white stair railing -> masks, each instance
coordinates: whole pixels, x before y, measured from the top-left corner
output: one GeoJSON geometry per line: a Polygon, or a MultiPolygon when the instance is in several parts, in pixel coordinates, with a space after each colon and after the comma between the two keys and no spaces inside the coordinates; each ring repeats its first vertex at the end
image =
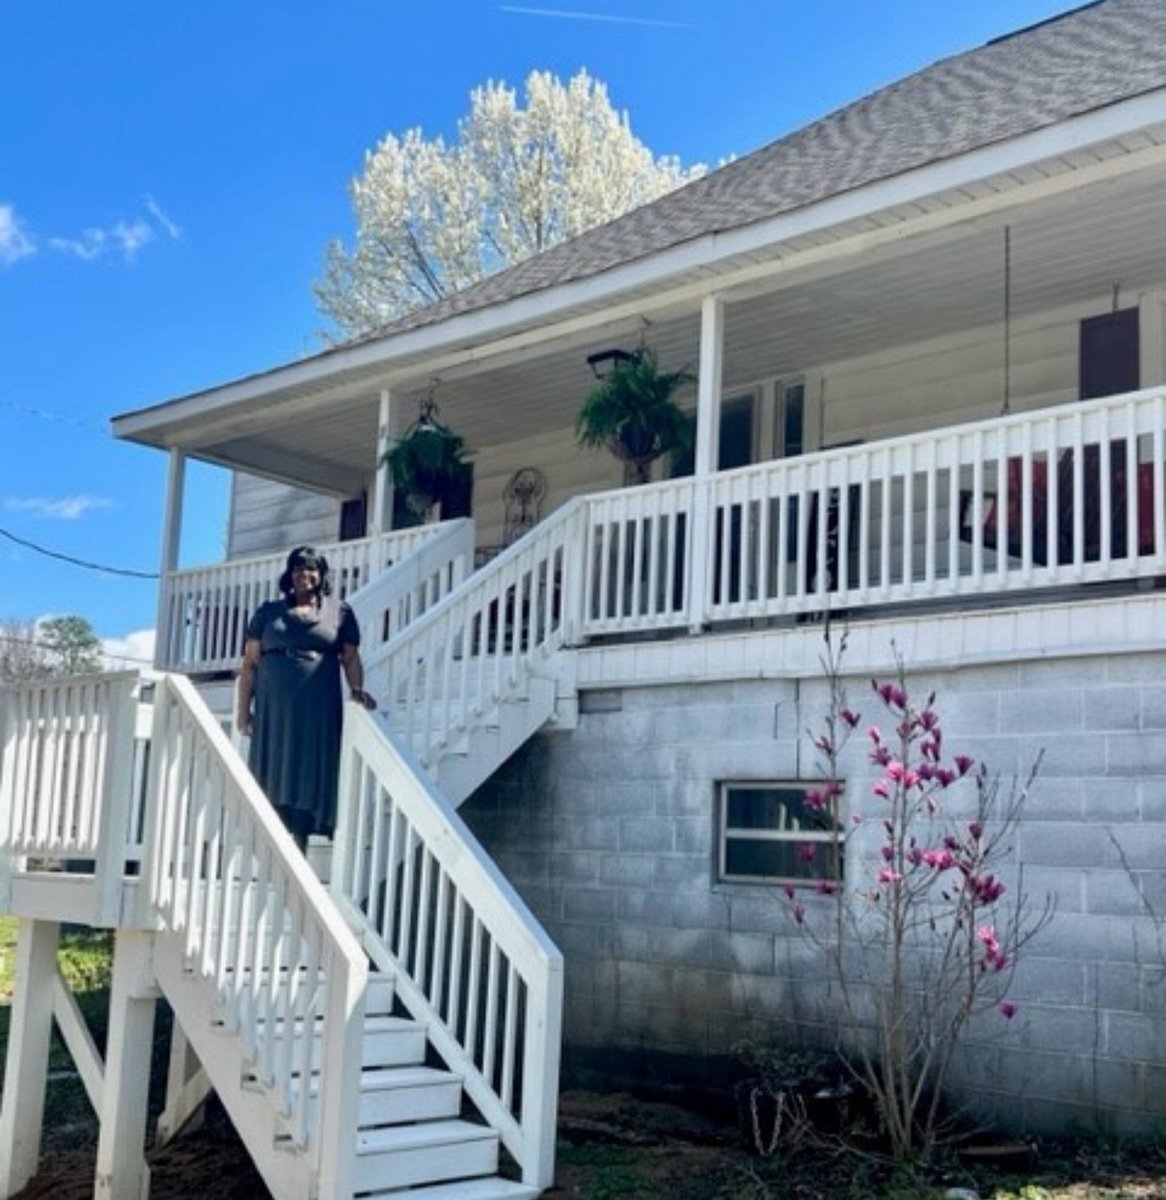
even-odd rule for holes
{"type": "Polygon", "coordinates": [[[0,686],[0,858],[6,893],[14,870],[22,870],[29,859],[61,866],[69,862],[85,864],[92,890],[87,909],[76,916],[104,926],[118,923],[127,857],[131,857],[135,817],[135,762],[140,770],[141,756],[135,756],[134,734],[139,680],[136,674],[118,673],[0,686]]]}
{"type": "Polygon", "coordinates": [[[546,1189],[553,1181],[563,982],[561,954],[405,745],[379,718],[352,707],[346,713],[341,766],[340,825],[336,837],[332,887],[364,934],[364,947],[379,969],[394,974],[398,996],[416,1019],[427,1022],[430,1040],[449,1068],[463,1077],[466,1091],[519,1164],[524,1182],[546,1189]]]}
{"type": "Polygon", "coordinates": [[[579,619],[577,608],[585,527],[583,500],[574,500],[474,574],[466,582],[365,659],[369,687],[421,762],[430,769],[456,737],[471,727],[501,699],[519,693],[533,666],[568,642],[579,619]]]}
{"type": "MultiPolygon", "coordinates": [[[[286,552],[282,552],[171,572],[164,579],[155,663],[160,670],[203,671],[226,671],[238,666],[247,622],[261,602],[278,597],[277,582],[286,562],[286,552]]],[[[447,531],[440,523],[343,542],[320,543],[317,548],[327,557],[337,593],[345,599],[361,590],[394,563],[401,562],[422,545],[447,531]]]]}
{"type": "Polygon", "coordinates": [[[223,1027],[238,1037],[254,1081],[271,1096],[287,1136],[304,1151],[319,1177],[319,1195],[347,1197],[355,1139],[366,958],[329,897],[188,679],[170,674],[158,681],[143,868],[145,913],[160,920],[163,930],[180,939],[187,977],[202,984],[223,1027]],[[319,1087],[302,1086],[316,1072],[319,1087]]]}
{"type": "Polygon", "coordinates": [[[364,642],[363,654],[367,657],[455,589],[473,570],[475,527],[470,519],[458,519],[430,527],[436,531],[395,561],[392,567],[380,573],[347,597],[359,622],[364,642]]]}

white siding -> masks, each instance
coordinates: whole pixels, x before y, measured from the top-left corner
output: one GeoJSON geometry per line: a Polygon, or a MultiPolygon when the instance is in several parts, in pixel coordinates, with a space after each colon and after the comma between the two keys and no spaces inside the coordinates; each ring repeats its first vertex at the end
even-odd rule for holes
{"type": "Polygon", "coordinates": [[[339,531],[340,502],[337,498],[236,472],[232,481],[228,546],[228,558],[233,559],[274,552],[316,542],[335,540],[339,531]]]}
{"type": "MultiPolygon", "coordinates": [[[[859,440],[868,442],[924,429],[986,418],[1001,412],[1004,395],[1004,332],[999,323],[823,366],[821,370],[821,435],[823,447],[859,440]]],[[[1010,411],[1022,412],[1075,399],[1078,394],[1079,323],[1082,319],[1108,312],[1113,301],[1109,295],[1099,296],[1092,302],[1014,320],[1010,340],[1010,411]]],[[[1142,387],[1161,381],[1160,355],[1148,346],[1143,354],[1142,387]]],[[[1132,296],[1120,300],[1122,307],[1135,305],[1146,297],[1132,296]]]]}
{"type": "Polygon", "coordinates": [[[574,495],[619,487],[622,481],[622,466],[607,451],[583,449],[576,444],[573,428],[563,428],[553,433],[477,450],[473,455],[475,477],[472,515],[477,523],[479,546],[496,546],[502,544],[505,527],[505,488],[515,472],[525,467],[537,467],[546,479],[547,493],[540,505],[540,517],[544,518],[574,495]]]}

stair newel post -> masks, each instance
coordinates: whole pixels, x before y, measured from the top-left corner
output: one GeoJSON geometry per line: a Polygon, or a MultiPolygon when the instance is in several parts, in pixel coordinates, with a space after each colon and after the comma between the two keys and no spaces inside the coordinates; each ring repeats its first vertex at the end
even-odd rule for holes
{"type": "Polygon", "coordinates": [[[588,543],[590,532],[589,509],[585,500],[575,500],[576,510],[567,523],[563,538],[564,547],[562,577],[560,581],[562,612],[562,643],[569,646],[580,645],[585,641],[584,620],[586,613],[586,565],[590,551],[588,543]]]}
{"type": "Polygon", "coordinates": [[[358,905],[361,897],[350,895],[356,853],[356,831],[360,826],[362,815],[358,810],[359,760],[354,747],[356,720],[361,714],[356,706],[345,704],[344,709],[337,800],[337,817],[333,843],[332,860],[329,878],[329,890],[333,896],[349,900],[358,905]]]}
{"type": "Polygon", "coordinates": [[[556,952],[544,975],[546,991],[544,995],[536,995],[533,988],[528,996],[527,1021],[523,1059],[521,1118],[525,1152],[522,1167],[524,1183],[544,1189],[551,1187],[554,1181],[557,1110],[562,1036],[561,1019],[563,1003],[563,959],[556,952]],[[548,1019],[544,1022],[537,1015],[546,1013],[548,1019]]]}
{"type": "Polygon", "coordinates": [[[153,688],[153,712],[150,727],[150,755],[146,785],[142,835],[142,853],[137,915],[139,928],[156,929],[158,922],[158,906],[161,896],[161,873],[164,869],[163,829],[166,800],[164,794],[167,777],[170,769],[169,722],[172,703],[164,677],[153,688]]]}
{"type": "Polygon", "coordinates": [[[153,934],[148,933],[120,929],[115,946],[104,1084],[102,1091],[94,1200],[146,1200],[149,1194],[149,1169],[145,1160],[145,1142],[155,1009],[159,993],[152,969],[153,934]]]}
{"type": "Polygon", "coordinates": [[[120,925],[122,892],[131,823],[134,743],[137,701],[134,694],[139,678],[135,675],[112,680],[107,699],[106,755],[101,790],[100,821],[98,835],[98,856],[95,864],[96,918],[99,925],[113,927],[120,925]]]}
{"type": "Polygon", "coordinates": [[[43,1123],[52,1022],[51,996],[56,975],[60,925],[55,922],[24,919],[20,924],[16,951],[14,996],[10,1014],[3,1092],[0,1096],[0,1198],[12,1197],[21,1191],[37,1172],[43,1123]]]}
{"type": "Polygon", "coordinates": [[[363,957],[346,959],[340,952],[334,952],[326,986],[326,1030],[319,1100],[319,1195],[334,1200],[351,1200],[355,1182],[355,1153],[359,1111],[367,964],[363,957]]]}

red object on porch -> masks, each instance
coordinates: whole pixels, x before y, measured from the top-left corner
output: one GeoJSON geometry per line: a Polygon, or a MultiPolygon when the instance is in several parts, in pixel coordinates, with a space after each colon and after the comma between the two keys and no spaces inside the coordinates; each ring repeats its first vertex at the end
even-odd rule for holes
{"type": "MultiPolygon", "coordinates": [[[[1099,445],[1084,446],[1082,470],[1084,561],[1097,561],[1101,556],[1101,482],[1099,445]]],[[[1110,519],[1109,558],[1127,557],[1128,499],[1124,440],[1110,443],[1109,507],[1110,519]]],[[[1075,503],[1074,450],[1065,450],[1057,461],[1057,563],[1068,563],[1074,558],[1074,511],[1075,503]]],[[[1048,473],[1045,459],[1033,459],[1031,466],[1032,508],[1031,521],[1032,561],[1040,566],[1048,564],[1048,473]]],[[[1136,463],[1136,554],[1147,555],[1155,551],[1154,484],[1153,462],[1136,463]]],[[[1023,460],[1017,455],[1007,461],[1007,510],[1005,518],[1005,540],[1007,555],[1019,558],[1023,553],[1023,460]]],[[[991,550],[998,547],[999,496],[987,494],[982,529],[982,544],[991,550]]],[[[971,497],[966,494],[961,537],[971,540],[966,518],[971,497]]]]}

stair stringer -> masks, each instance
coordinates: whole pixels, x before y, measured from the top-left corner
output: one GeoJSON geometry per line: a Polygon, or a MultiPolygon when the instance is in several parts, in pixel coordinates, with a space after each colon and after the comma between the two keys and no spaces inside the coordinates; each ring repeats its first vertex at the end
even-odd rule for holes
{"type": "Polygon", "coordinates": [[[186,970],[182,934],[162,932],[155,934],[153,964],[155,978],[222,1103],[256,1167],[272,1195],[282,1200],[313,1200],[316,1196],[316,1176],[306,1156],[288,1140],[281,1138],[275,1100],[265,1089],[248,1079],[246,1058],[238,1036],[227,1031],[216,1018],[217,1006],[213,986],[186,970]]]}

